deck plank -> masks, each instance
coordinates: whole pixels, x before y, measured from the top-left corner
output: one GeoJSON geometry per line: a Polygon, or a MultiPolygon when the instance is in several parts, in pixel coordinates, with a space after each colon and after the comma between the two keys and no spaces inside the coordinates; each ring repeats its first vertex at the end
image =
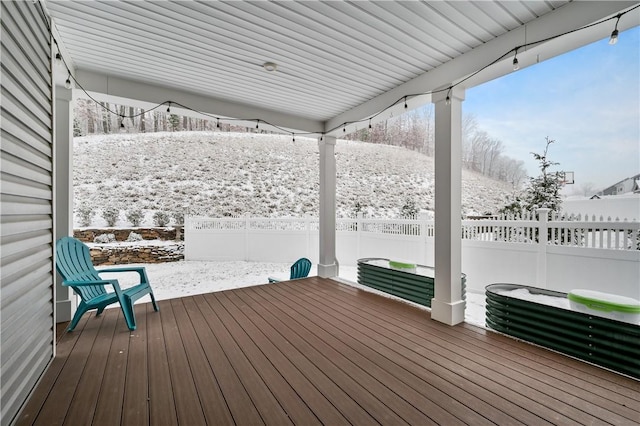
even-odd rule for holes
{"type": "MultiPolygon", "coordinates": [[[[81,333],[77,332],[68,333],[64,332],[58,336],[58,340],[56,348],[56,356],[52,361],[49,367],[23,409],[17,419],[16,425],[25,425],[32,424],[38,416],[45,403],[48,399],[62,372],[70,354],[75,346],[79,338],[81,333]]],[[[87,315],[82,318],[77,326],[77,330],[82,330],[89,316],[87,315]]]]}
{"type": "Polygon", "coordinates": [[[223,309],[217,306],[218,302],[214,294],[207,294],[204,296],[205,302],[209,305],[211,314],[207,319],[222,348],[241,381],[251,398],[262,419],[265,424],[292,424],[287,414],[258,373],[235,340],[233,335],[228,329],[229,325],[225,324],[223,320],[226,316],[223,309]]]}
{"type": "Polygon", "coordinates": [[[428,311],[330,280],[314,277],[306,279],[186,297],[160,302],[160,312],[153,311],[150,303],[135,305],[138,329],[129,333],[119,309],[109,309],[102,316],[86,315],[74,332],[61,335],[56,356],[18,418],[17,425],[137,425],[326,424],[336,425],[405,424],[620,424],[640,424],[640,382],[536,346],[465,324],[452,327],[431,320],[428,311]]]}
{"type": "Polygon", "coordinates": [[[214,369],[216,378],[234,420],[235,424],[244,424],[259,425],[264,423],[248,392],[224,351],[213,330],[210,320],[215,314],[202,295],[184,299],[188,312],[194,312],[191,319],[204,350],[209,364],[214,369]],[[199,311],[200,315],[195,315],[195,310],[199,311]]]}
{"type": "MultiPolygon", "coordinates": [[[[83,374],[78,384],[78,391],[74,397],[66,417],[64,424],[70,425],[89,424],[94,421],[99,398],[101,393],[109,394],[109,397],[117,397],[117,394],[121,393],[120,382],[124,382],[125,373],[124,369],[116,370],[107,370],[109,357],[116,333],[118,331],[118,319],[120,312],[114,309],[106,309],[103,314],[105,317],[97,335],[85,368],[89,374],[83,374]]],[[[121,398],[117,408],[121,411],[121,398]]],[[[117,333],[120,337],[124,333],[117,333]]]]}
{"type": "MultiPolygon", "coordinates": [[[[563,415],[579,423],[587,422],[594,414],[602,421],[610,422],[614,424],[623,424],[630,419],[594,405],[589,401],[584,399],[585,394],[580,398],[572,399],[570,403],[565,402],[566,391],[555,387],[562,382],[550,377],[554,385],[549,385],[540,380],[540,375],[536,374],[523,375],[522,371],[529,368],[521,368],[516,364],[508,362],[507,358],[502,358],[479,346],[472,346],[473,357],[469,358],[469,346],[460,340],[461,333],[451,334],[449,327],[439,327],[448,335],[442,339],[442,347],[450,351],[451,359],[462,364],[466,363],[465,358],[476,363],[476,371],[488,377],[498,371],[502,373],[492,378],[504,386],[509,387],[523,395],[532,393],[536,396],[536,400],[543,404],[548,410],[556,410],[563,415]],[[585,410],[590,411],[589,415],[585,414],[585,410]]],[[[395,316],[386,314],[379,309],[372,306],[357,312],[362,316],[375,313],[384,322],[378,323],[399,335],[404,335],[410,342],[422,336],[430,335],[440,338],[433,328],[428,327],[425,322],[416,321],[410,325],[400,320],[395,316]]],[[[325,292],[321,291],[318,301],[325,292]]],[[[355,308],[354,303],[347,305],[355,308]]]]}
{"type": "MultiPolygon", "coordinates": [[[[193,378],[196,389],[196,399],[199,399],[204,417],[205,423],[222,425],[225,424],[233,424],[233,419],[213,372],[191,323],[187,309],[182,299],[173,299],[172,304],[176,321],[180,326],[180,334],[189,366],[189,375],[193,378]]],[[[197,314],[192,310],[191,315],[197,314]]]]}
{"type": "Polygon", "coordinates": [[[176,413],[179,424],[205,424],[204,413],[200,402],[194,377],[190,369],[185,349],[186,343],[182,338],[181,331],[182,327],[178,328],[178,323],[175,317],[174,309],[181,304],[180,299],[173,299],[163,305],[162,325],[167,347],[167,358],[171,379],[171,384],[173,392],[173,396],[176,406],[176,413]]]}
{"type": "Polygon", "coordinates": [[[162,301],[158,302],[159,310],[159,314],[153,314],[147,309],[146,321],[147,325],[148,347],[148,370],[149,392],[149,424],[155,426],[159,426],[171,424],[177,424],[177,415],[167,353],[167,344],[164,334],[164,329],[162,325],[162,318],[165,314],[164,311],[171,309],[169,301],[162,301]]]}
{"type": "MultiPolygon", "coordinates": [[[[584,375],[578,378],[549,363],[542,366],[538,365],[542,355],[551,354],[558,358],[568,358],[555,353],[530,345],[521,345],[515,346],[507,344],[514,340],[507,338],[508,342],[500,346],[495,344],[495,334],[491,345],[477,345],[474,339],[485,335],[486,331],[471,327],[466,327],[461,334],[458,330],[447,328],[442,329],[448,336],[447,341],[454,343],[477,356],[478,361],[483,361],[483,365],[491,368],[494,362],[509,366],[521,380],[532,380],[536,383],[542,382],[537,388],[545,391],[554,398],[561,399],[569,395],[576,397],[574,401],[577,409],[584,410],[588,407],[591,414],[596,414],[604,421],[623,424],[630,420],[637,421],[640,417],[640,405],[637,400],[616,392],[609,392],[605,394],[595,393],[589,382],[584,382],[585,378],[591,378],[584,375]],[[535,358],[528,358],[523,356],[526,348],[536,352],[535,358]],[[553,373],[549,374],[550,367],[554,369],[553,373]]],[[[409,322],[402,322],[400,326],[406,330],[412,330],[419,335],[423,335],[426,327],[419,319],[423,316],[419,310],[402,310],[409,322]]],[[[606,377],[615,381],[622,379],[622,383],[633,386],[634,380],[627,380],[620,375],[604,371],[602,377],[606,377]]],[[[402,321],[394,311],[381,309],[376,304],[376,312],[384,312],[395,320],[402,321]]],[[[630,388],[624,387],[617,391],[622,392],[630,388]]]]}
{"type": "MultiPolygon", "coordinates": [[[[282,352],[272,342],[267,334],[263,333],[255,323],[257,314],[245,306],[245,302],[239,298],[237,293],[228,292],[223,295],[228,297],[235,307],[241,311],[243,319],[242,324],[245,331],[260,349],[291,388],[306,404],[311,411],[322,424],[340,425],[349,424],[347,420],[331,402],[316,387],[313,380],[306,377],[304,372],[297,369],[290,356],[291,352],[286,350],[282,352]]],[[[234,316],[240,314],[235,312],[234,316]]]]}
{"type": "MultiPolygon", "coordinates": [[[[294,423],[312,425],[321,423],[305,403],[278,371],[246,332],[251,325],[243,313],[225,293],[221,292],[215,294],[219,304],[214,307],[224,321],[236,341],[269,388],[280,404],[294,423]]],[[[243,301],[236,298],[236,302],[243,306],[243,301]]]]}
{"type": "Polygon", "coordinates": [[[326,314],[315,306],[308,309],[300,308],[301,299],[276,290],[278,298],[291,300],[288,308],[299,313],[305,326],[320,333],[325,330],[335,339],[342,341],[345,345],[340,349],[358,360],[367,359],[372,363],[366,368],[376,372],[377,377],[393,376],[410,387],[413,393],[403,392],[404,397],[420,408],[435,421],[441,424],[450,424],[460,420],[468,422],[480,423],[484,421],[502,424],[516,422],[515,418],[495,409],[492,405],[485,403],[470,393],[460,392],[459,398],[465,401],[465,405],[450,396],[457,389],[420,366],[431,362],[424,358],[421,363],[398,362],[399,353],[381,346],[377,341],[364,339],[358,329],[326,314]],[[478,417],[479,412],[485,417],[478,417]]]}
{"type": "Polygon", "coordinates": [[[90,374],[85,368],[89,360],[89,356],[103,322],[108,315],[95,316],[91,313],[81,329],[79,324],[72,333],[65,333],[67,337],[78,332],[79,337],[63,368],[59,375],[55,385],[41,409],[33,424],[47,426],[62,425],[77,392],[82,392],[82,389],[78,389],[78,384],[84,375],[90,374]]]}
{"type": "MultiPolygon", "coordinates": [[[[140,305],[140,304],[134,306],[137,327],[135,331],[128,334],[129,342],[127,357],[126,376],[123,399],[122,415],[121,419],[123,424],[128,424],[149,425],[149,399],[148,354],[147,347],[148,343],[147,332],[147,315],[153,315],[153,311],[150,303],[140,305]]],[[[124,321],[124,316],[118,320],[124,321]]]]}

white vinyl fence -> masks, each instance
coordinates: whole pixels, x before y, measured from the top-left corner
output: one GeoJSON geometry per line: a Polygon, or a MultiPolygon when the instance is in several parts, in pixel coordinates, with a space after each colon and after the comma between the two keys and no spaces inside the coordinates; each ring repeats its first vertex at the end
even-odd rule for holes
{"type": "MultiPolygon", "coordinates": [[[[623,295],[640,299],[640,222],[587,220],[579,217],[547,219],[547,214],[541,216],[541,220],[504,218],[499,219],[463,220],[461,232],[462,244],[462,271],[467,274],[467,289],[472,292],[483,292],[486,285],[498,282],[521,284],[567,292],[578,287],[623,295]]],[[[185,260],[237,260],[263,262],[292,262],[303,256],[317,264],[319,256],[318,218],[220,218],[186,217],[185,222],[185,260]]],[[[409,261],[429,266],[434,264],[434,222],[426,218],[395,220],[367,219],[360,217],[354,219],[337,219],[337,260],[344,265],[355,265],[360,258],[377,257],[409,261]]]]}

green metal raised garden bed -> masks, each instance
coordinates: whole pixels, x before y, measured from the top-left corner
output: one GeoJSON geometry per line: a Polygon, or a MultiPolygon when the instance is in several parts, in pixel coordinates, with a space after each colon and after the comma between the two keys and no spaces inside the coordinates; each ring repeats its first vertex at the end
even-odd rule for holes
{"type": "MultiPolygon", "coordinates": [[[[404,263],[382,258],[366,258],[358,260],[358,283],[431,308],[431,300],[434,296],[434,283],[435,271],[433,267],[404,263]]],[[[462,273],[462,299],[465,299],[465,288],[466,276],[462,273]]]]}
{"type": "Polygon", "coordinates": [[[492,329],[622,373],[640,380],[640,325],[620,321],[577,311],[516,298],[501,293],[519,289],[527,289],[530,294],[567,298],[567,294],[533,287],[511,284],[493,284],[486,287],[486,325],[492,329]]]}

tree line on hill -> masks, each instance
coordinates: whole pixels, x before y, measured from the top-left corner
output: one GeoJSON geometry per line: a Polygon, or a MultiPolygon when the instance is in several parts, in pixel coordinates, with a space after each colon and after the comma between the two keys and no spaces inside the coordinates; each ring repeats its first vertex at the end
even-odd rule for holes
{"type": "MultiPolygon", "coordinates": [[[[463,116],[462,127],[462,157],[463,167],[489,177],[512,184],[514,188],[520,188],[525,181],[527,176],[523,161],[514,159],[504,155],[504,147],[501,141],[490,136],[486,131],[482,130],[475,116],[468,114],[463,116]]],[[[382,122],[368,126],[346,136],[345,139],[399,146],[419,152],[429,156],[434,156],[435,146],[435,121],[433,105],[427,105],[382,122]]]]}
{"type": "MultiPolygon", "coordinates": [[[[169,131],[201,131],[266,132],[265,130],[245,127],[217,121],[173,114],[162,107],[149,111],[139,108],[101,102],[100,104],[88,99],[78,99],[75,104],[74,119],[74,136],[80,136],[121,132],[139,133],[169,131]]],[[[481,129],[477,120],[473,115],[464,115],[462,126],[462,157],[463,167],[489,177],[509,183],[516,189],[520,188],[527,178],[523,161],[514,159],[504,155],[504,147],[501,141],[492,137],[485,131],[481,129]]],[[[427,105],[420,108],[356,131],[344,137],[345,139],[404,147],[434,157],[435,141],[434,131],[435,125],[433,105],[427,105]]]]}

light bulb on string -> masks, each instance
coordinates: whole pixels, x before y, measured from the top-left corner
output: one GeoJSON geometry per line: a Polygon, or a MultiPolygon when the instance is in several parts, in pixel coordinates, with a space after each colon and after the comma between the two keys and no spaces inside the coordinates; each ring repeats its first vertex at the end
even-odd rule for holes
{"type": "Polygon", "coordinates": [[[256,127],[254,128],[259,129],[259,126],[260,120],[257,120],[256,125],[256,127]]]}
{"type": "Polygon", "coordinates": [[[55,62],[58,66],[59,65],[63,64],[62,56],[61,55],[58,51],[55,56],[55,62]]]}
{"type": "Polygon", "coordinates": [[[445,105],[449,106],[450,104],[451,106],[451,97],[450,99],[451,90],[453,89],[449,88],[447,94],[446,98],[445,99],[445,105]]]}
{"type": "Polygon", "coordinates": [[[219,129],[220,127],[220,120],[221,119],[217,118],[216,127],[217,128],[219,129]]]}
{"type": "Polygon", "coordinates": [[[517,49],[516,47],[513,62],[512,61],[513,66],[513,70],[515,71],[519,70],[520,66],[519,67],[519,62],[517,58],[518,47],[517,49]]]}
{"type": "Polygon", "coordinates": [[[166,112],[169,113],[171,113],[171,109],[170,111],[171,106],[171,102],[169,102],[168,105],[166,112]]]}
{"type": "Polygon", "coordinates": [[[370,117],[369,122],[369,127],[368,125],[369,129],[372,129],[372,120],[370,117]]]}
{"type": "Polygon", "coordinates": [[[617,28],[619,21],[622,15],[620,13],[618,16],[617,14],[617,18],[616,22],[615,27],[610,37],[609,42],[610,45],[614,45],[617,43],[618,39],[619,32],[617,28]]]}
{"type": "Polygon", "coordinates": [[[66,89],[70,89],[72,88],[71,79],[71,74],[69,74],[69,75],[65,82],[65,87],[66,89]]]}
{"type": "Polygon", "coordinates": [[[292,142],[296,143],[295,142],[296,140],[295,139],[295,133],[292,133],[292,142]]]}
{"type": "Polygon", "coordinates": [[[407,98],[405,95],[404,100],[404,108],[407,109],[408,107],[407,102],[407,98]]]}

